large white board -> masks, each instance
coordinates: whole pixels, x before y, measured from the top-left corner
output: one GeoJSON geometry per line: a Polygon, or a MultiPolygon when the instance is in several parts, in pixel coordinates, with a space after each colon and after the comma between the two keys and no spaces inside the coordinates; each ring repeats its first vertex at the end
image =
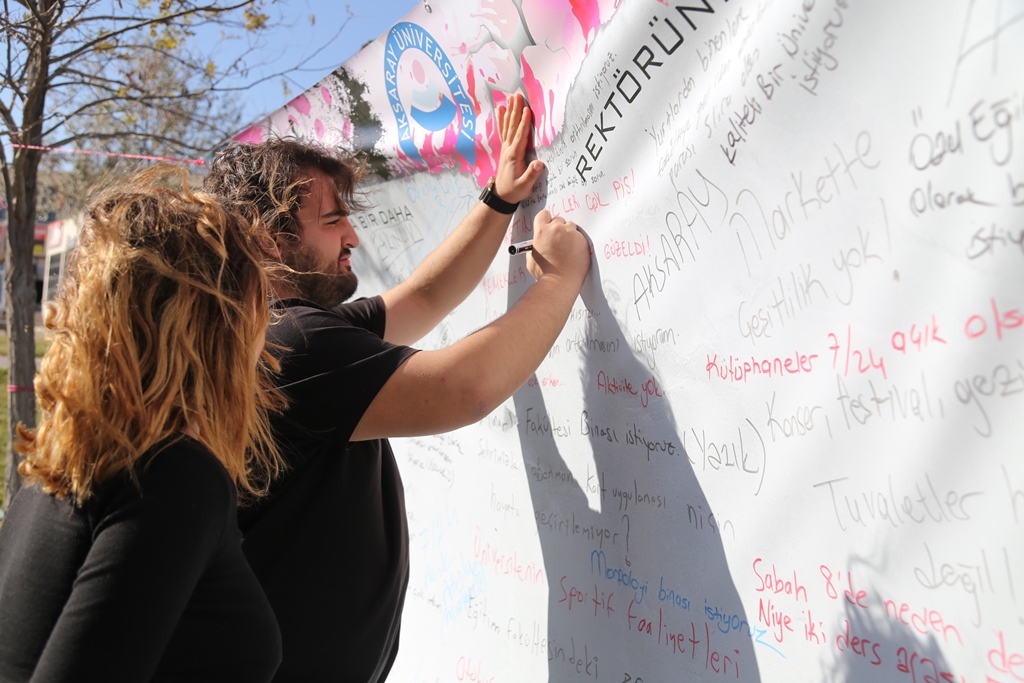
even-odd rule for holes
{"type": "MultiPolygon", "coordinates": [[[[405,479],[412,537],[412,572],[395,681],[854,681],[1006,683],[1024,678],[1024,3],[1008,0],[706,0],[660,1],[431,0],[325,80],[241,137],[287,132],[370,150],[392,178],[373,187],[376,209],[354,217],[364,243],[353,259],[366,295],[398,283],[460,221],[492,172],[497,148],[494,111],[509,92],[525,91],[537,116],[536,151],[550,171],[509,228],[509,241],[527,239],[533,215],[544,206],[577,222],[593,242],[593,271],[562,335],[529,384],[483,422],[448,435],[393,441],[405,479]]],[[[428,349],[449,344],[502,314],[531,284],[522,258],[501,253],[472,297],[422,343],[428,349]]]]}

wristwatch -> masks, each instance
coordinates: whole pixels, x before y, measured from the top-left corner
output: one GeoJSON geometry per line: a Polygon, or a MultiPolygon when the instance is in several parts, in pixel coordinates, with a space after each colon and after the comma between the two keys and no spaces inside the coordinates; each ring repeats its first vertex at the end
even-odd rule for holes
{"type": "Polygon", "coordinates": [[[495,189],[496,180],[493,176],[487,185],[480,194],[479,200],[489,207],[502,214],[512,214],[517,210],[519,203],[511,203],[504,200],[497,195],[495,189]]]}

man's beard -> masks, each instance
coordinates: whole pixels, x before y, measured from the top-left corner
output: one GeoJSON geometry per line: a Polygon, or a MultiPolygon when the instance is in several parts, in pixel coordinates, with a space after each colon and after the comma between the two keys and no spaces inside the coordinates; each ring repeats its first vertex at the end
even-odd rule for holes
{"type": "Polygon", "coordinates": [[[358,281],[356,275],[347,267],[343,269],[338,262],[324,264],[319,253],[306,245],[300,244],[285,251],[283,262],[294,271],[287,275],[288,283],[301,298],[326,308],[331,308],[347,300],[355,293],[358,281]]]}

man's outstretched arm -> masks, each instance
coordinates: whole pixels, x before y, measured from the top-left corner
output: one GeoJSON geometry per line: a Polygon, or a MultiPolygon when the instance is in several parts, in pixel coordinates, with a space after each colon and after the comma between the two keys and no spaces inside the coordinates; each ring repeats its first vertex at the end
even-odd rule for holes
{"type": "Polygon", "coordinates": [[[398,368],[376,396],[354,431],[352,440],[442,433],[480,420],[521,387],[540,364],[562,330],[590,267],[589,244],[576,225],[542,211],[535,221],[534,249],[527,257],[528,267],[537,280],[517,303],[501,318],[445,349],[416,353],[398,368]]]}
{"type": "MultiPolygon", "coordinates": [[[[423,337],[470,294],[479,283],[491,263],[508,227],[512,216],[498,212],[478,202],[464,220],[413,272],[406,280],[382,295],[387,312],[385,339],[390,342],[408,345],[423,337]]],[[[499,135],[502,144],[496,177],[495,189],[499,197],[511,204],[527,199],[544,168],[543,162],[536,160],[527,165],[525,158],[531,127],[531,113],[520,93],[509,99],[508,106],[498,108],[499,135]]]]}

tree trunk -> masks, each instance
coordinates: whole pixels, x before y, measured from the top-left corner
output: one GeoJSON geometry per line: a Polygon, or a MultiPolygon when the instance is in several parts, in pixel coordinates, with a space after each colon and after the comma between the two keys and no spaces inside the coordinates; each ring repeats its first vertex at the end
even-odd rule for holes
{"type": "MultiPolygon", "coordinates": [[[[42,151],[15,147],[12,176],[8,188],[9,219],[6,243],[6,262],[4,281],[9,349],[8,392],[8,432],[4,506],[9,506],[21,483],[16,469],[21,460],[14,449],[17,424],[31,428],[35,426],[35,396],[33,384],[35,369],[34,319],[35,315],[35,278],[33,255],[38,170],[42,151]]],[[[36,146],[42,146],[42,126],[48,89],[53,30],[53,0],[42,0],[38,5],[35,30],[39,39],[30,47],[24,87],[26,91],[20,134],[13,142],[36,146]]]]}
{"type": "Polygon", "coordinates": [[[30,427],[35,427],[35,396],[33,388],[35,369],[34,353],[35,277],[32,254],[35,218],[35,204],[34,171],[31,190],[26,187],[28,180],[18,170],[15,174],[16,201],[9,201],[9,216],[6,265],[4,274],[5,302],[9,346],[8,395],[7,419],[8,423],[4,506],[7,507],[20,486],[17,466],[21,459],[13,449],[18,422],[30,427]]]}

